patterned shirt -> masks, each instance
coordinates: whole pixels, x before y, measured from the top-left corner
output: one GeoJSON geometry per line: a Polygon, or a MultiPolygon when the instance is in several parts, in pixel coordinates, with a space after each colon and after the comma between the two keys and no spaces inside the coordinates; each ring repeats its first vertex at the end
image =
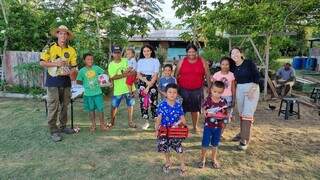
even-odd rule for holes
{"type": "Polygon", "coordinates": [[[161,125],[164,126],[169,126],[174,125],[174,123],[178,122],[180,119],[184,114],[182,107],[182,105],[178,102],[177,102],[172,106],[168,104],[167,100],[163,100],[158,106],[157,109],[157,113],[158,117],[160,115],[162,116],[161,121],[161,125]]]}
{"type": "MultiPolygon", "coordinates": [[[[216,112],[221,112],[226,115],[227,115],[227,111],[225,109],[221,109],[222,107],[227,106],[227,103],[225,99],[220,98],[220,101],[218,102],[214,102],[210,96],[205,100],[205,101],[203,105],[202,105],[204,109],[205,110],[209,110],[209,109],[216,112]]],[[[205,119],[205,126],[212,127],[216,127],[215,122],[211,122],[211,118],[207,117],[205,119]]],[[[221,126],[221,124],[218,125],[221,126]]]]}

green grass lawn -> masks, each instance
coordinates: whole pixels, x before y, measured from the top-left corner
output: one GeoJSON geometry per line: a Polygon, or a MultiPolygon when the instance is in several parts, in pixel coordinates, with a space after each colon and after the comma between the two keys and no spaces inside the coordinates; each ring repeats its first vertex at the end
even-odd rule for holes
{"type": "MultiPolygon", "coordinates": [[[[168,176],[163,174],[160,167],[164,162],[163,156],[155,151],[155,140],[153,131],[136,130],[127,128],[127,119],[124,107],[122,104],[116,123],[116,127],[108,132],[89,133],[88,128],[89,124],[86,113],[82,112],[82,105],[79,101],[75,103],[75,121],[82,128],[79,134],[65,136],[62,142],[54,143],[50,140],[47,128],[43,102],[32,100],[17,100],[0,98],[0,121],[1,125],[0,138],[0,179],[139,179],[173,179],[179,177],[175,168],[168,176]]],[[[249,149],[245,152],[238,151],[235,143],[228,140],[222,143],[219,149],[219,158],[223,167],[219,171],[208,168],[201,170],[196,167],[199,159],[201,136],[192,134],[184,143],[188,170],[186,179],[274,179],[320,179],[320,119],[317,112],[306,107],[302,107],[302,118],[298,120],[292,118],[287,121],[277,117],[277,112],[266,110],[267,103],[260,103],[256,116],[257,120],[253,132],[253,137],[249,149]]],[[[233,122],[226,130],[225,137],[230,140],[238,131],[238,122],[233,122]]],[[[143,121],[139,119],[139,111],[136,105],[135,118],[137,123],[142,125],[143,121]]],[[[109,122],[110,115],[108,111],[105,115],[109,122]]],[[[111,108],[107,100],[107,109],[111,108]]],[[[277,105],[278,101],[270,103],[277,105]]]]}

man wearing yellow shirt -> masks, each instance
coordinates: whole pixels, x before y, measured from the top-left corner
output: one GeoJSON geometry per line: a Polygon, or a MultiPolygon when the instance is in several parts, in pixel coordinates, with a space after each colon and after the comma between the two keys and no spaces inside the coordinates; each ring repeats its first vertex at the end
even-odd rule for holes
{"type": "Polygon", "coordinates": [[[68,43],[73,37],[73,33],[65,26],[62,25],[50,32],[53,36],[57,37],[57,42],[52,43],[51,45],[42,52],[40,59],[40,65],[48,70],[46,82],[47,91],[48,113],[48,123],[51,137],[54,142],[61,141],[62,137],[61,133],[71,134],[74,133],[74,130],[66,127],[67,123],[67,112],[68,106],[70,102],[71,92],[71,80],[69,75],[75,71],[77,66],[77,55],[75,49],[71,47],[68,43]],[[59,128],[57,125],[57,119],[59,116],[59,128]]]}

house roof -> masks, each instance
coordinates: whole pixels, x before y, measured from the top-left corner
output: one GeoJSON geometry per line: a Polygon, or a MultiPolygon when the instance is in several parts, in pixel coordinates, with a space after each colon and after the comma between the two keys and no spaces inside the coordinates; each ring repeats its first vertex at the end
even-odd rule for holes
{"type": "Polygon", "coordinates": [[[136,35],[130,38],[129,37],[129,41],[179,41],[183,42],[184,41],[180,38],[180,34],[186,32],[191,32],[188,30],[175,30],[169,29],[171,30],[152,30],[145,36],[136,35]]]}

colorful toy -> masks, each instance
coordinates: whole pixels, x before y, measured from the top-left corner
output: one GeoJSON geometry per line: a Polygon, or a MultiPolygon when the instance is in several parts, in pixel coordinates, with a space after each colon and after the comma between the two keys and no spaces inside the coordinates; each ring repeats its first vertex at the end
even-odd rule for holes
{"type": "Polygon", "coordinates": [[[227,108],[227,106],[223,106],[225,107],[221,107],[211,108],[207,110],[206,117],[213,117],[217,116],[218,118],[223,115],[219,114],[220,113],[222,113],[221,110],[227,108]],[[218,114],[218,115],[215,114],[219,113],[218,114]]]}
{"type": "Polygon", "coordinates": [[[158,131],[158,137],[162,137],[175,138],[187,138],[188,136],[188,131],[189,133],[188,127],[182,124],[181,124],[177,126],[172,126],[168,127],[160,126],[159,130],[158,131]]]}
{"type": "Polygon", "coordinates": [[[149,94],[144,92],[145,88],[143,87],[141,87],[140,90],[140,94],[143,98],[143,107],[144,109],[148,109],[151,103],[150,96],[149,94]]]}
{"type": "Polygon", "coordinates": [[[102,74],[98,76],[98,79],[100,87],[106,87],[111,85],[111,83],[110,83],[108,75],[104,74],[102,74]]]}
{"type": "Polygon", "coordinates": [[[158,137],[166,137],[167,135],[167,128],[163,126],[160,126],[158,130],[158,137]]]}

